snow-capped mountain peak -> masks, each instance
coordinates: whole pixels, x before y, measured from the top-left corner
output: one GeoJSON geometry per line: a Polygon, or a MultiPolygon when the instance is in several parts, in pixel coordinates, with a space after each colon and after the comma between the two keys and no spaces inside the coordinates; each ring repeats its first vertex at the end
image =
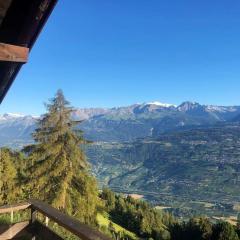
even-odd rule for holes
{"type": "Polygon", "coordinates": [[[26,118],[31,119],[36,119],[40,118],[38,116],[26,115],[18,113],[7,113],[0,115],[0,121],[12,121],[24,119],[26,118]]]}
{"type": "Polygon", "coordinates": [[[15,118],[23,117],[26,116],[20,113],[7,113],[3,115],[3,116],[15,118]]]}
{"type": "Polygon", "coordinates": [[[156,106],[169,108],[170,107],[177,107],[173,104],[164,103],[157,101],[152,101],[154,102],[149,102],[144,105],[156,105],[156,106]]]}
{"type": "Polygon", "coordinates": [[[217,112],[223,112],[221,113],[228,112],[233,112],[237,111],[238,107],[234,106],[227,106],[229,107],[224,106],[208,105],[207,104],[206,110],[210,112],[214,111],[217,112]]]}
{"type": "Polygon", "coordinates": [[[203,106],[196,102],[195,102],[188,101],[184,102],[177,107],[179,111],[187,112],[188,111],[198,108],[202,108],[203,106]]]}
{"type": "Polygon", "coordinates": [[[24,117],[24,115],[15,113],[6,113],[2,115],[0,115],[0,120],[7,120],[20,118],[24,117]]]}

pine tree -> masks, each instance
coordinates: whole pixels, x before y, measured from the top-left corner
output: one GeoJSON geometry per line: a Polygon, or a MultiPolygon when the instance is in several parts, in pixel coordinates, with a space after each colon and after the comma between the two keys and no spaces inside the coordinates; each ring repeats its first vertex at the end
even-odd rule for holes
{"type": "Polygon", "coordinates": [[[212,235],[212,240],[239,240],[237,233],[236,233],[234,228],[230,223],[224,222],[220,222],[214,226],[213,237],[212,235]]]}
{"type": "Polygon", "coordinates": [[[1,148],[3,149],[0,149],[0,205],[12,203],[16,200],[17,190],[16,182],[17,172],[14,166],[13,159],[12,159],[10,150],[6,148],[1,148]]]}
{"type": "Polygon", "coordinates": [[[103,188],[101,195],[101,197],[105,202],[106,208],[109,213],[112,209],[113,211],[115,207],[115,195],[111,190],[107,188],[103,188]]]}
{"type": "Polygon", "coordinates": [[[200,229],[201,235],[201,239],[206,240],[210,240],[212,235],[212,225],[209,219],[207,218],[200,218],[198,224],[200,229]]]}
{"type": "Polygon", "coordinates": [[[240,229],[240,211],[237,216],[237,227],[239,231],[240,229]]]}
{"type": "Polygon", "coordinates": [[[25,148],[25,151],[28,155],[30,165],[28,170],[30,173],[27,183],[30,197],[40,199],[49,203],[55,207],[61,210],[77,217],[84,222],[90,223],[94,221],[96,209],[96,205],[98,198],[98,193],[96,181],[89,173],[90,167],[86,160],[85,155],[80,146],[86,142],[82,136],[82,132],[77,130],[76,126],[79,122],[74,121],[70,118],[74,110],[64,96],[60,89],[54,98],[46,105],[47,113],[38,121],[38,127],[33,135],[36,144],[25,148]]]}

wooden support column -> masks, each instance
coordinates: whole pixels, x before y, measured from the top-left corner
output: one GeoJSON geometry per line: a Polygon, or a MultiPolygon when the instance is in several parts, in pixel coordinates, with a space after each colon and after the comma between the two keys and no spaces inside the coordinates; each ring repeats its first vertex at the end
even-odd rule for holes
{"type": "MultiPolygon", "coordinates": [[[[33,227],[33,225],[36,221],[36,215],[37,213],[36,208],[35,210],[32,206],[31,209],[31,216],[30,223],[33,227]]],[[[33,234],[31,240],[36,240],[36,237],[34,232],[33,230],[33,234]]]]}
{"type": "Polygon", "coordinates": [[[26,63],[28,59],[29,49],[25,47],[18,46],[2,43],[0,43],[0,61],[13,62],[26,63]]]}
{"type": "Polygon", "coordinates": [[[14,219],[14,213],[12,209],[11,211],[11,223],[13,223],[14,219]]]}

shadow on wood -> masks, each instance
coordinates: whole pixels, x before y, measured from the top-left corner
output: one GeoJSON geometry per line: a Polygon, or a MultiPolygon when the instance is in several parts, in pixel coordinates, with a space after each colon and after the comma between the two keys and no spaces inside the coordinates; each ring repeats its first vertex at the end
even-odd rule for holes
{"type": "Polygon", "coordinates": [[[35,236],[45,240],[62,240],[63,238],[54,232],[42,223],[35,217],[37,212],[41,213],[44,217],[49,219],[56,223],[60,226],[64,228],[71,233],[83,240],[109,240],[111,239],[95,229],[92,228],[87,225],[81,223],[77,220],[61,212],[47,204],[43,202],[36,200],[31,200],[27,203],[0,207],[0,214],[4,214],[9,213],[13,216],[14,212],[29,209],[31,212],[31,217],[29,221],[17,223],[10,226],[0,226],[0,240],[14,239],[21,236],[32,236],[34,240],[35,236]]]}
{"type": "Polygon", "coordinates": [[[15,239],[15,238],[24,237],[31,237],[31,234],[27,231],[29,231],[29,221],[25,221],[25,222],[16,223],[12,225],[0,225],[0,240],[15,239]]]}

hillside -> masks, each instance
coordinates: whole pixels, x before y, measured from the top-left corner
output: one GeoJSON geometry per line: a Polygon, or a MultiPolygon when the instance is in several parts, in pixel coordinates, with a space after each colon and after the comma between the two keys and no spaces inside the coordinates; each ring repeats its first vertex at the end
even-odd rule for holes
{"type": "Polygon", "coordinates": [[[175,203],[190,201],[203,201],[212,203],[227,204],[231,208],[235,204],[240,202],[240,191],[239,187],[240,181],[240,124],[226,124],[213,127],[194,129],[164,134],[160,137],[156,138],[149,138],[133,142],[119,143],[96,143],[87,149],[87,154],[93,166],[94,171],[103,184],[109,185],[114,189],[121,191],[134,192],[138,192],[144,194],[147,198],[162,204],[169,205],[169,202],[175,203]]]}
{"type": "MultiPolygon", "coordinates": [[[[238,186],[240,182],[240,126],[237,121],[240,115],[240,107],[229,107],[207,106],[196,103],[185,102],[179,106],[155,103],[137,104],[127,107],[108,109],[77,109],[71,117],[75,119],[86,120],[79,126],[84,132],[86,137],[95,142],[90,146],[85,148],[89,160],[92,164],[94,174],[98,177],[102,185],[107,185],[118,192],[133,192],[141,194],[154,203],[166,206],[171,202],[174,207],[182,209],[183,204],[188,203],[186,208],[195,209],[204,206],[213,206],[205,210],[209,213],[224,212],[232,213],[240,201],[240,191],[238,186]]],[[[19,148],[32,142],[31,134],[35,128],[38,118],[30,116],[24,116],[13,114],[0,115],[0,145],[19,148]]]]}

